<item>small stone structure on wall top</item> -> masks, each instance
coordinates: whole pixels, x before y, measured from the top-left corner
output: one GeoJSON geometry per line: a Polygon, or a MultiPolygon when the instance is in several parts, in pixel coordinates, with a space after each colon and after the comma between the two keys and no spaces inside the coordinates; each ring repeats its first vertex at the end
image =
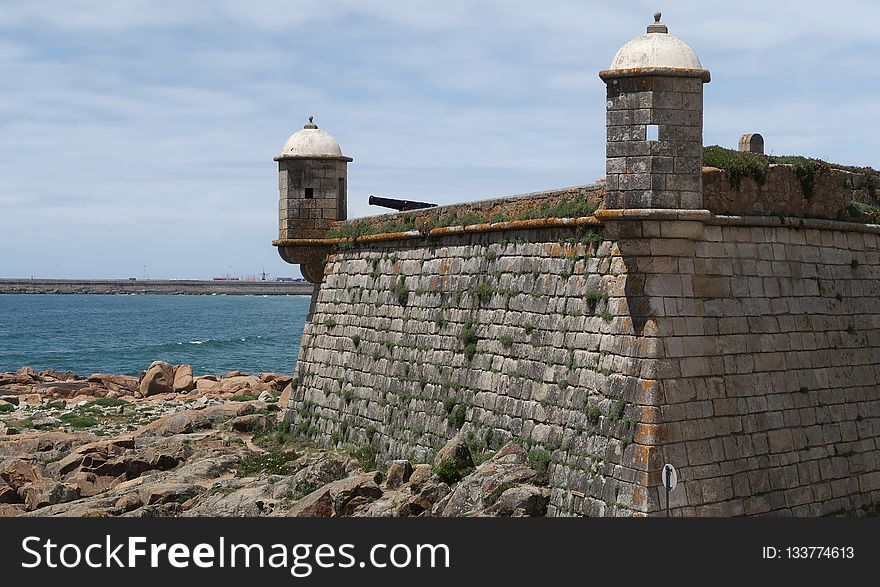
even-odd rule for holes
{"type": "MultiPolygon", "coordinates": [[[[279,239],[322,238],[334,222],[347,219],[347,165],[353,159],[344,155],[335,137],[315,125],[310,116],[308,123],[299,131],[290,136],[277,158],[279,173],[279,239]]],[[[319,247],[302,247],[279,250],[287,262],[300,264],[303,276],[312,283],[320,283],[326,250],[319,247]]]]}
{"type": "Polygon", "coordinates": [[[657,12],[654,24],[648,26],[647,32],[622,46],[615,55],[609,68],[598,74],[607,85],[606,188],[605,208],[643,208],[698,209],[703,208],[701,178],[702,156],[703,84],[710,80],[709,70],[704,70],[694,50],[684,42],[670,34],[657,12]],[[648,136],[654,127],[656,134],[648,136]]]}

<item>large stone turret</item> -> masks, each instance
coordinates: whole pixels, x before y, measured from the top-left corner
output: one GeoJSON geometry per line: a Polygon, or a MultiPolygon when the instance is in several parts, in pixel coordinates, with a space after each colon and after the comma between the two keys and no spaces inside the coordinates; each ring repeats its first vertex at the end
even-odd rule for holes
{"type": "MultiPolygon", "coordinates": [[[[347,219],[347,164],[353,160],[345,155],[334,137],[314,124],[313,117],[309,117],[309,122],[299,131],[290,136],[284,145],[280,154],[274,158],[279,165],[279,240],[322,238],[333,221],[347,219]]],[[[299,264],[303,276],[312,283],[320,283],[323,267],[323,254],[308,248],[289,248],[280,250],[286,261],[299,264]]]]}
{"type": "Polygon", "coordinates": [[[710,80],[709,71],[703,68],[694,50],[683,41],[669,34],[666,25],[660,23],[660,13],[655,13],[655,22],[647,27],[647,32],[622,46],[615,55],[609,68],[598,73],[607,86],[606,209],[637,208],[702,209],[702,160],[703,84],[710,80]]]}

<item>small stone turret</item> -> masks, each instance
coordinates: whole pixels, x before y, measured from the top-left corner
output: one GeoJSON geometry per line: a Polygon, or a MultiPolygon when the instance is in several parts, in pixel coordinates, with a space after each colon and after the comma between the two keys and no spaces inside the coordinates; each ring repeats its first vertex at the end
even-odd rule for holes
{"type": "Polygon", "coordinates": [[[639,208],[702,209],[702,158],[703,84],[710,80],[709,71],[703,68],[694,50],[684,42],[668,33],[667,27],[660,22],[660,13],[655,13],[655,22],[647,27],[647,32],[622,46],[615,55],[609,68],[598,73],[607,86],[606,209],[639,208]]]}
{"type": "MultiPolygon", "coordinates": [[[[274,158],[279,168],[279,240],[319,238],[324,236],[332,222],[347,219],[347,165],[353,159],[344,155],[338,143],[334,137],[314,124],[313,117],[309,117],[309,122],[299,131],[290,136],[284,145],[280,154],[274,158]]],[[[301,271],[306,279],[314,283],[319,283],[323,264],[322,256],[308,249],[294,249],[281,251],[287,261],[301,265],[301,271]]]]}

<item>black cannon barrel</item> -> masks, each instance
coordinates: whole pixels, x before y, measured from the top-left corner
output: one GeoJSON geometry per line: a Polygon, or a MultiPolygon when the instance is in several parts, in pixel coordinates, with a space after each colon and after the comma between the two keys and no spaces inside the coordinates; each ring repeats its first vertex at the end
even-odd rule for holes
{"type": "Polygon", "coordinates": [[[369,198],[369,204],[393,209],[399,211],[405,211],[436,207],[438,204],[380,197],[371,195],[369,198]]]}

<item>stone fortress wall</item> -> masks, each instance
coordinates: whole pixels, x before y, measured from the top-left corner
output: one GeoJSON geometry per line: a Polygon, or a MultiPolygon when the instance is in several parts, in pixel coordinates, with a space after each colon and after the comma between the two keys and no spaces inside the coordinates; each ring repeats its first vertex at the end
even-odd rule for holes
{"type": "Polygon", "coordinates": [[[632,481],[639,471],[633,462],[634,406],[617,406],[626,389],[639,389],[642,358],[651,356],[652,340],[638,341],[616,317],[618,303],[606,292],[622,290],[621,259],[615,243],[604,240],[596,223],[574,227],[504,230],[372,243],[330,256],[313,317],[306,327],[297,369],[298,384],[292,395],[291,421],[324,444],[376,443],[383,456],[425,458],[459,432],[467,434],[477,449],[496,449],[512,438],[527,440],[532,449],[567,457],[553,472],[555,483],[584,492],[601,508],[606,493],[623,490],[618,506],[629,508],[638,486],[632,481]]]}
{"type": "Polygon", "coordinates": [[[769,218],[709,216],[702,221],[629,221],[606,228],[627,236],[618,242],[624,257],[640,270],[628,279],[643,280],[649,318],[656,326],[658,366],[657,420],[645,423],[646,436],[660,447],[648,471],[657,471],[666,461],[677,467],[684,491],[671,492],[671,507],[683,515],[779,515],[818,516],[844,512],[874,512],[880,498],[880,451],[877,443],[880,430],[880,235],[880,227],[831,221],[769,218]]]}
{"type": "MultiPolygon", "coordinates": [[[[320,237],[280,219],[280,256],[303,267],[306,278],[319,284],[305,329],[287,416],[298,432],[328,445],[371,444],[382,458],[428,458],[453,435],[464,434],[475,453],[494,450],[511,438],[523,443],[535,458],[549,463],[550,515],[652,516],[669,509],[678,516],[880,514],[880,229],[876,171],[831,169],[794,158],[795,164],[761,166],[761,183],[733,163],[724,170],[703,167],[702,94],[709,77],[692,48],[669,33],[658,12],[645,33],[622,46],[600,76],[607,86],[606,183],[347,221],[342,213],[320,237]],[[660,475],[665,464],[675,465],[680,480],[667,505],[660,475]]],[[[317,129],[308,127],[289,138],[284,151],[310,165],[311,158],[342,155],[330,135],[321,154],[306,148],[317,129]]],[[[763,137],[749,133],[740,149],[762,153],[763,137]]],[[[281,198],[296,201],[301,193],[281,186],[281,198]]]]}
{"type": "MultiPolygon", "coordinates": [[[[566,227],[543,221],[473,226],[469,232],[380,236],[330,254],[312,319],[306,326],[289,417],[293,424],[325,444],[375,443],[383,456],[425,458],[456,433],[468,434],[474,447],[493,449],[512,437],[549,454],[554,515],[652,515],[666,507],[659,490],[659,471],[666,461],[678,467],[681,487],[672,493],[672,513],[684,515],[821,514],[864,511],[880,501],[880,466],[877,440],[880,427],[880,239],[878,226],[850,222],[758,216],[722,216],[699,210],[600,210],[588,221],[566,227]]],[[[529,206],[530,196],[492,201],[495,212],[529,206]]],[[[443,214],[436,209],[408,215],[443,214]]]]}

